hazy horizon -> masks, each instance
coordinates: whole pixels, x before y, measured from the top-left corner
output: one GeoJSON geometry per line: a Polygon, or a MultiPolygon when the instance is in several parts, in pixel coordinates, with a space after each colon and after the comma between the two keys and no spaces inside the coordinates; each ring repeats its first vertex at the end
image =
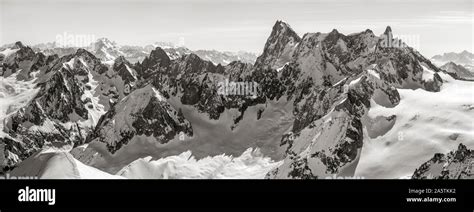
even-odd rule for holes
{"type": "Polygon", "coordinates": [[[387,26],[391,26],[394,34],[415,38],[419,52],[429,57],[447,52],[473,51],[473,3],[469,0],[421,1],[415,2],[394,0],[381,2],[371,1],[356,2],[348,0],[335,3],[330,1],[284,0],[273,1],[265,0],[252,1],[248,0],[181,0],[141,1],[123,0],[119,1],[103,0],[67,0],[63,1],[55,0],[0,0],[0,45],[21,41],[27,45],[54,42],[58,34],[66,33],[84,35],[92,35],[96,38],[105,37],[122,45],[145,45],[160,41],[178,43],[184,41],[184,45],[191,49],[203,49],[225,51],[245,51],[257,53],[261,52],[276,20],[284,20],[301,36],[308,32],[330,32],[333,28],[346,35],[370,29],[377,35],[381,35],[387,26]]]}

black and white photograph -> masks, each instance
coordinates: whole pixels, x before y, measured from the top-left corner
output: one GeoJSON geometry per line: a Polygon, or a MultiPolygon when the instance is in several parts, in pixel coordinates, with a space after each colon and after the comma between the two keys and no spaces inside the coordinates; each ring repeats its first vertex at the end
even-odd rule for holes
{"type": "MultiPolygon", "coordinates": [[[[210,192],[218,198],[220,190],[236,196],[233,205],[218,205],[223,208],[246,205],[237,189],[272,193],[266,187],[283,193],[285,189],[299,189],[315,193],[301,198],[315,203],[293,207],[354,207],[350,205],[333,205],[316,197],[322,195],[322,186],[335,188],[330,195],[351,190],[351,195],[381,198],[376,192],[391,192],[381,207],[401,208],[434,207],[474,210],[474,136],[474,2],[470,0],[343,0],[339,1],[321,0],[0,0],[0,194],[0,212],[19,207],[74,208],[74,198],[89,194],[101,197],[95,190],[102,190],[113,202],[115,194],[125,201],[130,194],[129,207],[141,207],[140,196],[156,193],[156,197],[172,195],[167,191],[180,192],[210,192]],[[121,189],[110,189],[115,183],[125,186],[121,189]]],[[[295,202],[304,193],[282,194],[295,202]]],[[[341,193],[340,202],[353,197],[341,193]]],[[[369,200],[361,206],[372,207],[369,200]]],[[[199,207],[190,205],[173,205],[180,207],[199,207]]],[[[268,207],[279,207],[267,202],[268,207]]],[[[158,207],[172,206],[162,203],[158,207]]],[[[276,200],[267,195],[268,201],[276,200]]]]}

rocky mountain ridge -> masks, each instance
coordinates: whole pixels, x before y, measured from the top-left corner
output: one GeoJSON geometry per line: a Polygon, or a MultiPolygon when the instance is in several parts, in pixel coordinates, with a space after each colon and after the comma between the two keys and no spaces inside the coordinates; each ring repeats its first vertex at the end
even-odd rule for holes
{"type": "MultiPolygon", "coordinates": [[[[118,51],[115,45],[104,41],[103,45],[94,45],[94,54],[85,49],[77,49],[74,53],[61,56],[55,54],[47,56],[19,43],[2,59],[2,77],[14,77],[18,80],[33,80],[39,92],[22,107],[4,119],[4,137],[0,137],[4,153],[3,164],[4,170],[9,170],[45,146],[73,148],[74,156],[87,165],[97,166],[115,155],[125,154],[136,159],[147,153],[147,148],[132,149],[144,143],[176,152],[183,141],[214,133],[211,129],[201,129],[200,124],[224,123],[225,134],[239,134],[250,123],[269,121],[279,123],[278,127],[267,125],[242,133],[256,135],[255,143],[236,146],[232,143],[210,141],[206,144],[208,149],[218,153],[227,153],[232,150],[242,151],[250,147],[257,147],[274,154],[274,159],[283,160],[283,165],[267,173],[267,178],[322,178],[335,175],[352,176],[359,160],[364,141],[364,128],[370,127],[367,112],[373,103],[393,108],[401,101],[397,89],[421,89],[432,92],[440,91],[443,81],[439,74],[444,72],[411,47],[387,47],[382,44],[384,37],[391,37],[392,30],[388,26],[383,35],[377,36],[370,30],[347,35],[334,30],[328,33],[307,33],[301,37],[286,23],[277,20],[262,52],[253,65],[238,61],[223,65],[211,62],[194,53],[181,53],[175,57],[163,48],[156,47],[139,62],[131,63],[123,53],[115,55],[109,52],[118,51]],[[219,86],[224,82],[256,83],[255,95],[231,95],[219,93],[219,86]],[[78,151],[77,147],[84,144],[91,146],[106,146],[101,159],[99,152],[91,147],[78,151]],[[265,132],[278,128],[271,137],[265,132]],[[83,156],[92,152],[94,156],[85,160],[83,156]]],[[[397,117],[380,117],[395,121],[397,117]]]]}

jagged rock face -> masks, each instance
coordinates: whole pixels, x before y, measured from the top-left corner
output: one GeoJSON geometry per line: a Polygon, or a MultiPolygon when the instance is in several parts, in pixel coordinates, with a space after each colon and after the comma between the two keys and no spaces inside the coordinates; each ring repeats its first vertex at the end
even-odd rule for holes
{"type": "Polygon", "coordinates": [[[442,55],[436,55],[431,58],[436,64],[440,66],[449,62],[453,62],[457,64],[462,65],[470,66],[474,65],[474,54],[465,50],[464,51],[457,53],[453,52],[445,53],[442,55]]]}
{"type": "MultiPolygon", "coordinates": [[[[104,143],[110,153],[115,153],[132,141],[144,140],[159,145],[171,142],[180,134],[193,135],[193,128],[177,107],[173,107],[170,102],[193,107],[199,112],[207,114],[209,120],[220,120],[223,113],[230,110],[237,111],[230,125],[231,131],[238,127],[248,109],[254,106],[261,106],[253,119],[259,120],[263,113],[277,113],[273,111],[264,111],[269,101],[283,101],[291,106],[293,123],[285,132],[281,131],[281,140],[277,140],[286,151],[283,165],[268,174],[267,178],[319,178],[334,175],[349,176],[353,174],[359,158],[363,142],[363,127],[371,101],[387,107],[394,107],[401,100],[396,88],[421,88],[431,91],[439,91],[442,81],[437,72],[441,71],[410,47],[397,48],[382,46],[383,39],[374,35],[370,30],[345,36],[336,30],[326,33],[307,33],[301,38],[285,23],[277,21],[262,53],[253,66],[242,62],[232,62],[225,66],[207,61],[192,53],[181,54],[170,59],[170,53],[157,47],[141,63],[131,64],[123,56],[114,57],[113,65],[108,65],[85,50],[79,49],[75,54],[62,57],[38,55],[17,57],[32,59],[27,68],[44,72],[38,83],[39,91],[33,100],[9,118],[6,127],[9,138],[3,138],[4,149],[19,156],[19,161],[44,145],[43,141],[54,142],[63,145],[74,145],[96,141],[104,143]],[[255,95],[226,95],[219,93],[220,84],[228,81],[257,83],[255,95]]],[[[116,47],[105,44],[97,50],[116,47]]],[[[392,121],[397,117],[380,117],[392,121]]],[[[387,28],[385,36],[391,34],[391,29],[387,28]]],[[[8,164],[16,163],[12,158],[8,164]]]]}
{"type": "Polygon", "coordinates": [[[17,61],[29,60],[30,59],[35,55],[34,51],[30,48],[26,46],[25,46],[20,42],[16,42],[14,48],[18,48],[19,49],[16,53],[16,57],[17,61]]]}
{"type": "Polygon", "coordinates": [[[321,85],[332,85],[349,76],[353,76],[359,74],[369,66],[377,64],[379,68],[383,68],[386,70],[381,70],[386,80],[390,81],[395,86],[401,88],[424,88],[433,91],[438,91],[441,84],[441,79],[437,74],[431,72],[438,72],[441,70],[431,64],[432,63],[410,47],[394,47],[381,45],[385,41],[384,37],[391,37],[391,31],[389,27],[381,37],[375,36],[370,30],[346,36],[334,30],[328,34],[316,33],[311,33],[305,34],[299,44],[294,51],[293,57],[288,65],[300,70],[300,75],[297,79],[305,79],[309,77],[316,86],[321,85]],[[426,78],[422,75],[434,75],[430,78],[426,78]],[[424,74],[426,68],[429,73],[424,74]]]}
{"type": "Polygon", "coordinates": [[[253,53],[241,51],[235,52],[224,52],[213,50],[191,50],[183,46],[178,46],[168,42],[157,42],[156,44],[144,46],[143,51],[146,52],[150,52],[159,47],[163,49],[167,54],[170,59],[173,60],[177,59],[181,57],[192,53],[200,57],[201,59],[211,61],[215,65],[220,64],[224,66],[230,64],[231,62],[238,61],[246,63],[254,64],[257,57],[258,56],[253,53]]]}
{"type": "MultiPolygon", "coordinates": [[[[385,41],[381,40],[378,43],[376,51],[376,60],[375,62],[383,80],[387,81],[397,88],[402,88],[411,89],[422,88],[426,90],[435,92],[439,91],[442,84],[441,77],[436,73],[442,71],[442,70],[433,65],[429,60],[425,58],[415,50],[410,47],[385,47],[381,44],[385,41]]],[[[384,35],[391,38],[391,31],[388,27],[384,35]]]]}
{"type": "Polygon", "coordinates": [[[255,63],[255,67],[276,69],[283,66],[286,63],[292,58],[294,49],[296,45],[300,42],[301,38],[293,31],[289,25],[281,21],[277,21],[273,27],[272,32],[265,45],[264,50],[262,55],[258,57],[255,63]]]}
{"type": "Polygon", "coordinates": [[[444,70],[450,75],[454,78],[459,80],[474,81],[474,73],[470,71],[463,66],[461,65],[457,65],[457,64],[453,62],[449,62],[440,67],[440,68],[444,70]]]}
{"type": "MultiPolygon", "coordinates": [[[[291,134],[283,135],[282,144],[287,149],[286,162],[287,168],[281,168],[269,176],[277,178],[297,178],[318,177],[343,173],[350,175],[356,165],[362,145],[362,117],[370,106],[371,97],[393,106],[399,103],[400,97],[395,87],[400,87],[404,81],[397,78],[392,82],[384,80],[383,69],[378,69],[376,50],[376,46],[379,39],[373,35],[371,30],[349,36],[334,31],[328,34],[309,34],[304,37],[294,51],[292,62],[286,65],[279,71],[262,67],[257,63],[250,72],[249,67],[238,63],[233,63],[223,68],[204,63],[196,56],[191,55],[171,62],[170,68],[160,70],[165,75],[157,75],[153,83],[167,98],[179,96],[181,103],[196,106],[200,111],[208,113],[212,119],[217,119],[224,110],[230,108],[239,108],[243,115],[247,107],[285,96],[287,101],[293,102],[295,118],[291,134]],[[216,95],[215,80],[225,79],[258,81],[260,90],[258,97],[254,99],[248,99],[241,97],[232,98],[216,95]],[[313,143],[325,143],[324,147],[314,148],[306,135],[321,131],[326,134],[313,143]],[[311,157],[304,159],[294,157],[302,152],[301,146],[305,146],[312,152],[311,157]],[[334,117],[337,121],[329,127],[322,121],[325,117],[334,117]],[[323,72],[318,79],[315,75],[318,71],[323,72]],[[308,162],[313,165],[306,167],[308,162]],[[345,91],[345,86],[351,88],[345,91]],[[292,148],[299,145],[297,149],[292,148]]],[[[394,55],[387,53],[386,58],[396,60],[394,55]]],[[[409,61],[416,65],[416,57],[410,57],[409,61]]],[[[237,125],[241,119],[237,118],[233,123],[237,125]]],[[[385,58],[379,64],[384,64],[385,58]]],[[[391,77],[395,78],[396,73],[391,77]]]]}
{"type": "Polygon", "coordinates": [[[447,154],[437,153],[433,156],[433,158],[421,165],[413,174],[412,179],[474,179],[473,167],[474,161],[474,151],[469,149],[463,144],[459,144],[458,149],[447,154]]]}
{"type": "Polygon", "coordinates": [[[291,77],[290,82],[297,84],[288,83],[290,90],[299,90],[295,103],[295,120],[292,131],[288,134],[284,135],[281,144],[287,150],[284,164],[279,168],[269,173],[267,178],[319,178],[334,175],[340,175],[349,176],[353,174],[363,142],[362,127],[362,117],[370,106],[370,99],[385,102],[392,106],[398,104],[400,97],[395,87],[397,84],[385,81],[377,69],[377,59],[376,46],[379,39],[368,30],[364,32],[347,36],[341,35],[335,30],[328,34],[306,34],[296,49],[294,55],[294,61],[285,66],[281,72],[286,79],[291,77]],[[300,80],[305,79],[310,81],[300,80]]]}
{"type": "MultiPolygon", "coordinates": [[[[37,90],[32,88],[29,94],[22,93],[14,88],[7,85],[6,95],[17,95],[18,101],[20,101],[18,105],[10,105],[7,110],[5,115],[12,114],[9,118],[2,117],[0,137],[0,143],[2,154],[0,166],[4,171],[12,168],[19,162],[38,150],[39,146],[43,145],[46,139],[54,141],[57,136],[48,134],[40,135],[37,137],[29,136],[27,131],[18,124],[24,120],[32,120],[26,124],[30,126],[40,123],[43,118],[43,113],[37,104],[33,104],[28,108],[19,106],[28,102],[28,96],[34,96],[37,90]],[[25,142],[21,142],[24,138],[25,142]]],[[[58,58],[54,56],[45,56],[41,53],[36,53],[32,52],[31,48],[25,46],[18,41],[10,50],[12,53],[5,58],[6,60],[2,61],[3,71],[3,78],[10,78],[22,84],[32,84],[31,87],[34,86],[33,80],[39,81],[40,79],[35,77],[39,72],[43,73],[52,66],[52,65],[58,58]]]]}
{"type": "Polygon", "coordinates": [[[137,88],[139,82],[138,75],[137,71],[133,67],[124,57],[121,56],[116,59],[112,65],[103,66],[98,72],[91,72],[93,76],[92,76],[97,83],[98,84],[95,90],[96,94],[98,94],[99,104],[103,105],[106,112],[112,106],[118,102],[137,88]]]}
{"type": "Polygon", "coordinates": [[[158,70],[162,67],[167,68],[170,64],[171,60],[163,49],[162,49],[158,47],[150,53],[150,56],[145,58],[141,64],[138,64],[136,68],[138,72],[139,76],[145,79],[149,78],[152,75],[158,70]]]}
{"type": "MultiPolygon", "coordinates": [[[[29,131],[20,125],[26,120],[30,120],[26,124],[28,128],[37,124],[41,123],[45,115],[38,103],[29,103],[30,99],[34,97],[39,89],[35,89],[35,84],[47,77],[40,77],[37,75],[42,75],[58,61],[57,55],[46,56],[41,53],[34,53],[30,47],[25,46],[18,42],[2,52],[9,52],[1,62],[2,70],[2,97],[2,101],[13,102],[4,112],[2,109],[0,128],[0,143],[2,155],[0,158],[0,167],[5,170],[10,168],[33,153],[45,143],[45,139],[53,141],[58,139],[56,135],[48,134],[43,134],[35,136],[30,136],[29,131]],[[28,103],[30,107],[22,107],[28,103]]],[[[54,129],[56,126],[49,125],[54,129]]],[[[61,130],[61,127],[57,127],[61,130]]]]}
{"type": "MultiPolygon", "coordinates": [[[[335,174],[343,173],[345,169],[350,169],[350,164],[357,164],[358,153],[362,145],[362,125],[359,117],[350,113],[350,105],[349,100],[345,99],[341,104],[335,106],[334,111],[325,116],[313,122],[307,127],[295,133],[291,132],[283,137],[281,144],[286,147],[286,156],[283,165],[268,174],[266,178],[289,178],[310,179],[319,178],[335,174]]],[[[352,171],[346,171],[349,176],[352,171]]]]}
{"type": "MultiPolygon", "coordinates": [[[[81,51],[77,51],[76,55],[71,55],[57,60],[53,66],[43,76],[45,79],[37,84],[39,88],[38,94],[24,107],[6,119],[3,131],[7,133],[21,145],[27,146],[29,150],[38,150],[46,143],[50,143],[56,145],[71,145],[82,141],[85,132],[82,128],[76,121],[89,119],[90,114],[89,110],[101,110],[97,108],[94,108],[90,98],[84,96],[86,85],[91,80],[88,75],[88,66],[93,67],[94,56],[81,51]]],[[[13,153],[26,156],[24,152],[13,152],[13,153]]]]}
{"type": "Polygon", "coordinates": [[[39,53],[40,52],[47,56],[53,55],[57,55],[58,57],[62,57],[68,55],[73,54],[80,48],[76,47],[70,47],[62,45],[56,42],[52,42],[44,44],[39,44],[32,46],[32,48],[34,51],[39,53]]]}
{"type": "Polygon", "coordinates": [[[96,57],[102,60],[107,61],[115,60],[118,57],[122,55],[122,52],[120,52],[119,48],[116,44],[116,43],[111,41],[106,38],[101,38],[96,41],[96,42],[92,43],[89,49],[93,52],[96,57]]]}
{"type": "MultiPolygon", "coordinates": [[[[194,53],[194,52],[189,49],[185,47],[175,47],[173,48],[165,48],[163,49],[171,60],[174,60],[180,58],[189,54],[194,53]]],[[[205,60],[207,60],[211,59],[209,58],[205,60]]],[[[205,57],[201,58],[204,59],[204,58],[205,57]]]]}
{"type": "Polygon", "coordinates": [[[17,164],[22,161],[20,160],[26,158],[34,153],[38,149],[25,147],[16,141],[7,137],[2,137],[4,138],[0,138],[0,162],[1,160],[0,166],[1,168],[0,173],[3,173],[8,171],[14,168],[16,164],[17,164]]]}
{"type": "Polygon", "coordinates": [[[58,57],[62,57],[68,55],[73,54],[79,49],[75,47],[56,47],[54,48],[41,49],[38,51],[40,51],[46,55],[57,55],[58,57]]]}
{"type": "Polygon", "coordinates": [[[258,96],[255,98],[248,96],[227,96],[218,94],[219,84],[228,81],[236,81],[241,82],[246,81],[251,82],[255,82],[259,81],[252,75],[252,65],[239,62],[233,62],[226,66],[216,65],[208,61],[203,60],[195,54],[189,54],[172,61],[166,57],[163,50],[157,48],[155,52],[160,53],[158,57],[156,54],[145,59],[143,63],[139,65],[138,70],[143,70],[139,73],[150,74],[154,74],[152,78],[151,82],[166,98],[177,97],[182,104],[195,106],[201,112],[207,113],[210,119],[218,119],[225,109],[236,108],[240,110],[240,115],[233,122],[238,123],[242,117],[247,107],[265,102],[265,96],[258,96]]]}
{"type": "Polygon", "coordinates": [[[258,102],[262,102],[262,99],[253,99],[247,96],[227,96],[218,94],[218,89],[219,83],[223,83],[227,80],[242,81],[248,78],[252,66],[241,62],[234,62],[224,67],[220,65],[215,66],[212,62],[202,60],[198,55],[190,54],[171,62],[168,67],[159,69],[159,74],[153,77],[152,84],[167,98],[174,97],[178,98],[182,104],[195,106],[201,112],[207,113],[210,119],[218,119],[225,109],[236,108],[240,109],[241,115],[234,120],[235,124],[238,122],[248,106],[257,104],[258,102]]]}
{"type": "Polygon", "coordinates": [[[229,78],[229,80],[238,81],[246,78],[252,75],[253,67],[251,64],[237,61],[234,61],[224,67],[224,75],[228,76],[229,78]]]}
{"type": "Polygon", "coordinates": [[[134,88],[136,80],[137,81],[138,80],[136,71],[131,67],[133,67],[123,56],[119,56],[114,62],[113,67],[114,74],[115,73],[120,77],[124,84],[124,90],[122,91],[124,94],[128,94],[134,88]]]}
{"type": "Polygon", "coordinates": [[[252,53],[244,52],[235,52],[237,53],[230,52],[221,52],[214,50],[197,50],[193,52],[191,52],[197,55],[204,60],[208,60],[212,62],[213,64],[218,65],[216,64],[227,65],[231,63],[231,62],[238,61],[245,63],[254,64],[256,60],[256,55],[252,53]]]}
{"type": "MultiPolygon", "coordinates": [[[[253,53],[240,51],[238,52],[224,52],[213,50],[191,50],[182,46],[177,46],[171,43],[159,42],[152,45],[141,46],[123,45],[119,45],[116,43],[105,38],[100,38],[84,48],[103,61],[109,63],[122,56],[132,63],[142,62],[154,50],[158,47],[162,48],[166,53],[170,59],[174,60],[186,55],[193,53],[197,55],[204,60],[208,60],[217,65],[217,64],[226,65],[234,61],[239,61],[252,64],[255,63],[257,55],[253,53]]],[[[54,41],[53,43],[39,44],[32,47],[35,52],[41,52],[47,56],[56,54],[60,57],[75,53],[80,48],[60,45],[54,41]]],[[[15,44],[10,44],[9,45],[5,45],[2,47],[11,47],[15,44]]]]}
{"type": "Polygon", "coordinates": [[[104,142],[111,153],[114,153],[124,145],[135,139],[147,139],[158,144],[162,144],[166,143],[181,133],[192,136],[193,132],[190,123],[185,119],[180,111],[176,111],[156,89],[151,84],[134,91],[122,101],[115,106],[103,116],[92,134],[88,138],[89,141],[96,141],[104,142]]]}
{"type": "Polygon", "coordinates": [[[341,176],[352,176],[355,170],[363,143],[363,130],[362,119],[370,105],[370,101],[378,91],[384,93],[383,99],[395,105],[401,101],[397,90],[389,86],[383,81],[365,71],[362,76],[351,81],[341,82],[324,90],[320,91],[316,101],[313,96],[306,100],[306,104],[310,105],[314,108],[303,107],[303,115],[296,116],[292,132],[284,135],[281,144],[286,150],[286,156],[283,165],[267,174],[267,178],[286,178],[311,179],[329,177],[334,175],[341,176]]]}
{"type": "Polygon", "coordinates": [[[196,55],[194,54],[190,54],[185,56],[171,64],[169,65],[171,65],[167,71],[170,73],[179,73],[192,74],[213,73],[222,73],[222,68],[217,68],[222,66],[216,66],[211,63],[213,62],[203,60],[196,55]]]}
{"type": "Polygon", "coordinates": [[[289,145],[286,152],[287,156],[284,161],[283,165],[268,174],[267,178],[284,178],[307,179],[315,179],[336,174],[338,175],[346,172],[348,176],[353,175],[353,169],[351,172],[351,165],[356,165],[360,150],[362,146],[362,125],[359,119],[352,116],[344,112],[338,112],[331,115],[329,119],[319,120],[314,123],[313,129],[305,129],[295,135],[290,134],[282,140],[282,145],[289,145]]]}
{"type": "MultiPolygon", "coordinates": [[[[225,109],[238,108],[241,114],[234,122],[234,126],[238,124],[247,108],[257,104],[284,97],[294,105],[294,121],[291,133],[283,136],[282,144],[287,150],[286,160],[287,168],[282,168],[268,177],[279,177],[304,178],[309,176],[318,177],[341,173],[350,175],[357,163],[358,152],[362,146],[362,118],[369,107],[371,99],[380,104],[393,107],[401,100],[396,88],[422,88],[434,91],[438,90],[442,82],[437,74],[439,70],[418,53],[409,47],[399,48],[385,47],[379,44],[383,41],[369,30],[346,36],[334,30],[328,34],[316,33],[308,33],[300,40],[287,24],[277,22],[272,33],[265,46],[264,52],[253,68],[237,63],[233,63],[223,67],[204,62],[198,57],[192,54],[170,62],[169,67],[149,68],[157,74],[152,83],[167,98],[178,97],[181,103],[195,106],[202,112],[208,113],[211,119],[218,119],[225,109]],[[259,93],[256,98],[219,96],[216,92],[216,81],[226,79],[259,82],[259,93]],[[293,149],[293,145],[308,147],[312,157],[302,160],[313,164],[303,172],[297,171],[295,164],[304,164],[293,156],[301,153],[302,149],[293,149]],[[318,143],[326,143],[324,148],[312,148],[305,135],[321,131],[327,131],[318,143]],[[334,117],[339,121],[329,127],[320,123],[326,117],[334,117]],[[275,64],[282,65],[276,70],[275,64]],[[426,77],[426,71],[432,78],[426,77]],[[300,177],[298,173],[307,173],[300,177]]],[[[386,34],[392,33],[388,27],[386,34]]],[[[390,116],[390,121],[397,118],[390,116]]]]}
{"type": "Polygon", "coordinates": [[[36,54],[29,46],[25,46],[20,42],[16,42],[10,50],[15,53],[5,56],[1,62],[1,76],[6,77],[10,76],[10,75],[19,71],[23,71],[20,75],[24,78],[28,78],[29,74],[30,68],[40,57],[45,56],[40,53],[36,54]]]}
{"type": "Polygon", "coordinates": [[[123,52],[124,55],[120,55],[123,56],[129,61],[132,63],[135,63],[143,61],[149,54],[149,52],[145,52],[143,47],[139,46],[121,46],[119,50],[122,52],[123,52]]]}
{"type": "MultiPolygon", "coordinates": [[[[27,104],[5,119],[2,131],[9,135],[3,139],[5,144],[5,150],[18,162],[24,159],[45,145],[53,145],[58,147],[82,144],[89,133],[96,125],[102,115],[113,105],[135,89],[136,73],[131,67],[130,63],[123,58],[118,58],[114,66],[110,67],[101,63],[94,55],[83,49],[79,49],[75,54],[65,56],[61,58],[54,56],[47,57],[40,53],[34,56],[29,69],[20,69],[20,73],[29,73],[39,70],[34,79],[38,92],[27,104]]],[[[16,164],[12,162],[8,165],[16,164]]]]}
{"type": "MultiPolygon", "coordinates": [[[[278,21],[273,28],[278,31],[274,31],[265,45],[264,53],[256,62],[256,68],[265,67],[265,65],[261,65],[263,60],[267,61],[266,64],[274,64],[282,60],[286,61],[287,66],[279,66],[278,70],[284,70],[288,65],[299,72],[295,84],[298,84],[309,78],[315,86],[324,85],[332,85],[346,77],[359,74],[369,66],[375,64],[382,65],[387,79],[397,87],[402,88],[424,88],[433,91],[439,91],[439,87],[441,83],[440,77],[435,73],[430,73],[441,71],[437,67],[410,47],[395,47],[382,45],[386,37],[392,38],[391,29],[388,27],[385,33],[380,37],[375,36],[370,30],[346,36],[334,30],[327,34],[319,33],[309,33],[305,34],[298,44],[291,48],[292,55],[289,59],[281,55],[273,49],[276,41],[281,42],[280,46],[285,45],[285,42],[277,39],[272,36],[281,34],[281,30],[276,26],[281,26],[278,21]],[[274,52],[274,58],[264,57],[266,52],[274,52]],[[430,78],[426,78],[422,75],[434,75],[430,78]],[[429,73],[423,74],[425,69],[429,69],[429,73]]],[[[292,30],[288,26],[287,30],[292,30]]]]}

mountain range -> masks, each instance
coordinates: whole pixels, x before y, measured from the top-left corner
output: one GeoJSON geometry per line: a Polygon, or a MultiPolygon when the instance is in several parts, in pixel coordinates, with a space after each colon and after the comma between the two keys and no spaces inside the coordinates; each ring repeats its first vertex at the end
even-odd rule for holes
{"type": "MultiPolygon", "coordinates": [[[[191,50],[183,46],[176,45],[170,42],[158,42],[148,45],[143,46],[121,45],[117,44],[117,43],[106,38],[100,38],[83,48],[92,53],[101,60],[107,62],[111,62],[120,56],[122,56],[132,63],[140,62],[151,53],[151,51],[158,47],[162,48],[170,58],[175,59],[188,54],[193,53],[205,60],[209,60],[215,64],[227,65],[233,61],[240,61],[253,64],[255,62],[257,55],[253,53],[242,51],[234,52],[224,51],[224,52],[213,50],[191,50]]],[[[36,52],[41,52],[47,56],[56,54],[60,57],[74,53],[80,48],[78,47],[63,46],[56,42],[49,42],[51,43],[33,45],[31,48],[36,52]]],[[[15,46],[13,44],[6,44],[0,48],[0,50],[15,46]]]]}
{"type": "MultiPolygon", "coordinates": [[[[1,114],[0,155],[3,172],[57,178],[67,177],[132,178],[284,178],[310,179],[362,175],[371,178],[395,178],[426,175],[433,163],[424,163],[440,150],[446,152],[462,144],[470,148],[474,147],[471,115],[473,107],[472,86],[457,69],[443,70],[411,47],[387,47],[382,44],[384,37],[393,37],[390,26],[378,37],[371,30],[345,35],[335,29],[327,33],[307,33],[300,37],[286,22],[276,21],[261,53],[251,64],[251,53],[233,54],[214,51],[190,51],[186,48],[160,44],[143,47],[119,46],[105,39],[100,39],[90,47],[65,49],[46,45],[30,47],[18,42],[0,49],[1,58],[1,114]],[[254,84],[258,87],[256,95],[227,94],[219,93],[219,89],[225,82],[254,84]],[[437,97],[447,97],[447,103],[440,104],[437,97]],[[397,155],[391,158],[384,158],[383,152],[397,155]],[[421,132],[427,126],[431,126],[432,132],[421,132]],[[429,112],[435,106],[440,113],[429,112]],[[435,97],[419,99],[422,95],[435,97]]],[[[451,173],[442,177],[456,176],[472,177],[469,160],[460,160],[468,169],[466,174],[451,173]]]]}
{"type": "MultiPolygon", "coordinates": [[[[463,51],[459,53],[452,52],[446,53],[445,53],[441,55],[436,55],[431,58],[431,61],[435,64],[440,67],[445,66],[445,68],[453,68],[453,64],[455,64],[459,67],[457,67],[458,70],[461,66],[468,71],[472,73],[469,74],[471,77],[474,72],[474,54],[466,50],[463,51]]],[[[463,69],[461,72],[466,73],[463,69]]],[[[463,75],[465,74],[461,74],[461,76],[463,75]]]]}
{"type": "Polygon", "coordinates": [[[463,51],[458,53],[453,52],[445,53],[441,55],[436,55],[431,58],[432,61],[438,65],[443,65],[443,64],[448,62],[452,62],[456,63],[460,65],[468,65],[473,66],[474,64],[474,54],[466,50],[463,51]]]}

